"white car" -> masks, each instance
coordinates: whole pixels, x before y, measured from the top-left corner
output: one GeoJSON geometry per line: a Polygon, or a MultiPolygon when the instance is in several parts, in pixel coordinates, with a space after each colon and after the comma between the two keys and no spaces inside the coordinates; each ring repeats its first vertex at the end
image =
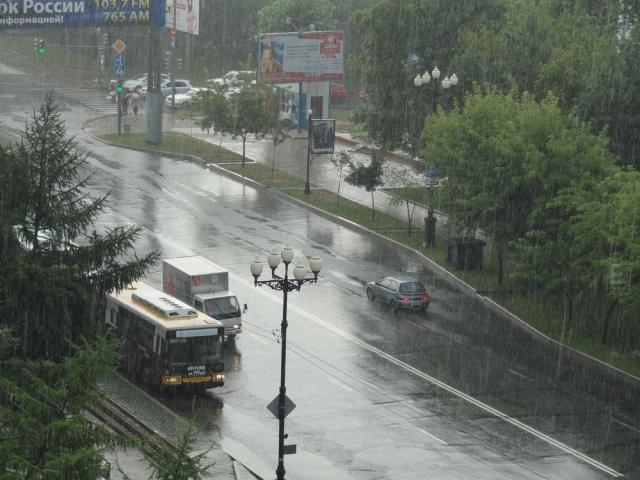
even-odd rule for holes
{"type": "MultiPolygon", "coordinates": [[[[195,87],[183,93],[177,94],[175,96],[175,108],[183,108],[189,104],[200,92],[203,92],[209,90],[206,88],[201,88],[195,87]]],[[[172,106],[172,98],[171,94],[166,97],[164,102],[166,107],[171,108],[172,106]]]]}
{"type": "Polygon", "coordinates": [[[207,80],[209,83],[215,86],[235,86],[241,83],[255,83],[256,74],[255,71],[237,71],[233,70],[228,72],[222,77],[207,80]]]}
{"type": "MultiPolygon", "coordinates": [[[[189,90],[193,88],[193,87],[188,80],[175,79],[175,90],[176,94],[180,93],[184,93],[189,90]]],[[[172,94],[172,82],[169,80],[161,82],[161,90],[164,97],[172,94]]],[[[147,90],[147,84],[140,89],[141,96],[146,96],[147,90]]]]}

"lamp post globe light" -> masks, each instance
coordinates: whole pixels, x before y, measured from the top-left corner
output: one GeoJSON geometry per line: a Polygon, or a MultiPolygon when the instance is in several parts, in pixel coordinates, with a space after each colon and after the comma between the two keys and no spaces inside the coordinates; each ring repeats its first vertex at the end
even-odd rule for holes
{"type": "Polygon", "coordinates": [[[267,263],[271,271],[272,278],[268,280],[258,280],[264,268],[263,262],[257,256],[250,264],[251,273],[254,278],[254,286],[266,285],[275,290],[283,291],[283,309],[281,327],[281,371],[277,413],[279,424],[278,449],[278,465],[276,470],[277,480],[285,480],[284,457],[285,451],[284,438],[285,440],[286,393],[285,375],[286,369],[286,349],[287,315],[287,298],[288,292],[300,290],[304,283],[317,283],[318,277],[321,267],[321,259],[314,255],[309,262],[309,269],[314,276],[307,277],[307,268],[298,262],[293,268],[293,280],[288,277],[288,269],[294,258],[294,250],[287,244],[280,252],[272,251],[267,257],[267,263]],[[284,277],[279,276],[276,272],[281,260],[284,264],[284,277]]]}
{"type": "MultiPolygon", "coordinates": [[[[437,113],[437,95],[438,81],[441,77],[441,73],[437,66],[435,66],[430,75],[427,70],[423,75],[417,74],[413,81],[415,87],[419,88],[430,83],[433,78],[432,101],[432,108],[434,113],[437,113]]],[[[443,89],[447,90],[451,87],[455,87],[458,83],[458,76],[454,73],[450,76],[445,76],[440,83],[443,89]]]]}

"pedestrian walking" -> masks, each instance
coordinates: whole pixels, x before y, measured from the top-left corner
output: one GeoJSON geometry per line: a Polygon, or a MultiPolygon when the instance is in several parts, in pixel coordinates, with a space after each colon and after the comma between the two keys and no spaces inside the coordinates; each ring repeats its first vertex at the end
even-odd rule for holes
{"type": "Polygon", "coordinates": [[[436,229],[436,225],[437,219],[434,217],[432,208],[428,208],[428,216],[424,218],[425,226],[425,246],[430,248],[435,246],[436,229]]]}
{"type": "Polygon", "coordinates": [[[126,116],[128,115],[128,104],[129,98],[128,94],[124,94],[126,95],[123,95],[123,115],[126,116]]]}

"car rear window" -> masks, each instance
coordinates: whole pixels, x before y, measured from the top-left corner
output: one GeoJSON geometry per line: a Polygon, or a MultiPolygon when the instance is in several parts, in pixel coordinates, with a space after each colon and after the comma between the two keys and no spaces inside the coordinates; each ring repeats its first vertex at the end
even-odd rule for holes
{"type": "Polygon", "coordinates": [[[417,293],[424,292],[425,290],[424,286],[419,282],[409,282],[407,283],[401,283],[399,291],[402,293],[417,293]]]}

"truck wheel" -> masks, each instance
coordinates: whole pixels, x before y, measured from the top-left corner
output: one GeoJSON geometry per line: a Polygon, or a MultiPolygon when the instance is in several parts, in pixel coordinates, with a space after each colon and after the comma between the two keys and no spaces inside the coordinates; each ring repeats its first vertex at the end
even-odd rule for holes
{"type": "Polygon", "coordinates": [[[370,288],[369,287],[366,291],[366,295],[368,300],[370,301],[374,301],[375,300],[375,296],[370,288]]]}

